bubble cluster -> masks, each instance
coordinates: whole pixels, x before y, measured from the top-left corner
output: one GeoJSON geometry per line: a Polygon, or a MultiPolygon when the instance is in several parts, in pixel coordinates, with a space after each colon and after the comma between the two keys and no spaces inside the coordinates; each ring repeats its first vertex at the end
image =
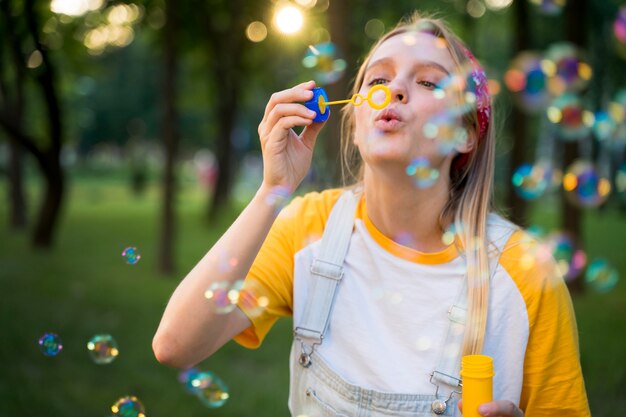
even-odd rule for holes
{"type": "Polygon", "coordinates": [[[555,232],[546,237],[546,243],[552,255],[555,260],[560,271],[566,280],[572,280],[576,278],[585,266],[587,261],[586,255],[578,243],[570,234],[563,232],[555,232]]]}
{"type": "Polygon", "coordinates": [[[111,406],[111,410],[115,416],[120,417],[145,417],[145,409],[143,405],[136,396],[126,396],[121,398],[120,398],[111,406]]]}
{"type": "Polygon", "coordinates": [[[346,61],[338,57],[337,48],[332,42],[324,42],[314,45],[310,45],[302,61],[304,67],[312,70],[314,78],[321,84],[331,84],[339,80],[343,75],[347,66],[346,61]]]}
{"type": "Polygon", "coordinates": [[[616,38],[621,44],[626,44],[626,4],[619,9],[613,25],[613,31],[616,38]]]}
{"type": "Polygon", "coordinates": [[[122,253],[122,257],[125,258],[127,264],[131,264],[132,265],[137,264],[141,257],[136,247],[128,247],[124,249],[122,253]]]}
{"type": "Polygon", "coordinates": [[[117,343],[111,335],[107,334],[99,334],[92,337],[87,344],[87,348],[92,359],[97,364],[109,364],[119,355],[119,351],[117,343]]]}
{"type": "Polygon", "coordinates": [[[543,14],[553,16],[559,15],[562,11],[566,3],[566,0],[529,0],[534,4],[538,6],[538,10],[543,14]]]}
{"type": "Polygon", "coordinates": [[[205,372],[197,372],[191,380],[191,384],[195,389],[194,393],[201,401],[204,405],[210,408],[217,408],[223,406],[229,397],[228,388],[224,382],[216,375],[212,372],[207,371],[205,372]]]}
{"type": "Polygon", "coordinates": [[[600,259],[594,259],[589,265],[585,274],[585,282],[596,291],[603,293],[607,292],[614,288],[619,280],[619,276],[618,272],[609,262],[604,259],[598,258],[600,259]]]}
{"type": "Polygon", "coordinates": [[[512,62],[504,77],[505,84],[509,90],[513,93],[517,104],[523,109],[528,112],[536,112],[545,109],[549,102],[550,98],[550,94],[547,87],[548,79],[542,67],[543,57],[538,53],[525,51],[517,55],[512,62]]]}
{"type": "Polygon", "coordinates": [[[411,161],[411,163],[407,166],[406,171],[407,175],[409,175],[413,181],[414,185],[419,188],[429,188],[436,182],[439,177],[439,171],[436,169],[431,167],[427,158],[418,158],[411,161]]]}
{"type": "Polygon", "coordinates": [[[573,203],[582,207],[597,207],[606,201],[611,191],[611,185],[609,180],[601,176],[593,165],[589,162],[582,160],[577,160],[567,169],[563,179],[563,187],[566,192],[567,198],[573,203]]]}
{"type": "Polygon", "coordinates": [[[55,356],[59,354],[63,348],[62,342],[60,337],[55,333],[45,333],[38,341],[39,348],[43,355],[48,356],[55,356]]]}
{"type": "Polygon", "coordinates": [[[238,280],[231,285],[226,281],[217,281],[211,284],[209,288],[205,291],[204,296],[211,302],[211,306],[217,314],[227,314],[234,310],[238,304],[250,315],[259,315],[269,303],[268,297],[260,295],[260,288],[255,280],[250,279],[248,280],[238,280]]]}
{"type": "Polygon", "coordinates": [[[554,100],[547,110],[548,119],[557,126],[557,133],[563,140],[570,141],[580,140],[588,135],[593,124],[593,114],[589,111],[584,109],[580,98],[576,95],[572,93],[565,93],[554,100]]]}

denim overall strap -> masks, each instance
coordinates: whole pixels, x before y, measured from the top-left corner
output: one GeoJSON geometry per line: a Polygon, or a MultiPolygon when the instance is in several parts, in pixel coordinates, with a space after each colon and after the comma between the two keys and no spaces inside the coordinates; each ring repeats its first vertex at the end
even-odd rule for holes
{"type": "Polygon", "coordinates": [[[343,277],[343,264],[348,248],[354,224],[355,211],[360,194],[349,190],[344,192],[333,206],[322,236],[318,257],[312,263],[310,271],[314,277],[309,297],[310,302],[306,303],[300,324],[294,329],[294,337],[302,343],[308,344],[311,349],[314,345],[321,344],[328,325],[337,286],[343,277]]]}
{"type": "MultiPolygon", "coordinates": [[[[431,381],[439,388],[439,384],[444,384],[451,387],[450,395],[461,386],[460,371],[460,358],[462,350],[467,309],[467,280],[465,279],[461,290],[454,305],[448,310],[449,326],[444,346],[441,350],[440,357],[436,368],[432,375],[431,381]]],[[[517,227],[494,214],[489,214],[487,220],[487,234],[490,278],[494,276],[498,266],[500,256],[510,237],[517,227]]]]}

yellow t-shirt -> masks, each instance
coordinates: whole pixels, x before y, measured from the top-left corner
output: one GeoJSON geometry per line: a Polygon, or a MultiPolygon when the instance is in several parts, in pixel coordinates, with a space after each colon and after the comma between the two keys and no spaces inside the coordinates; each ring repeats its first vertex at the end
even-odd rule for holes
{"type": "MultiPolygon", "coordinates": [[[[389,238],[376,229],[367,216],[365,199],[361,199],[356,212],[355,225],[344,264],[344,277],[338,287],[328,329],[317,351],[336,372],[349,382],[370,389],[386,392],[434,394],[428,377],[437,363],[449,323],[447,312],[458,296],[465,274],[465,265],[454,244],[437,253],[422,253],[401,245],[403,236],[389,238]]],[[[523,231],[515,231],[507,242],[491,281],[488,320],[483,353],[494,358],[494,399],[514,401],[529,417],[552,416],[590,416],[579,359],[577,330],[569,293],[550,255],[523,231]]],[[[299,321],[308,292],[310,263],[317,255],[322,234],[331,209],[343,190],[333,189],[296,198],[281,211],[250,270],[245,284],[263,303],[240,302],[239,306],[252,321],[252,326],[234,339],[248,348],[257,348],[278,317],[293,315],[295,324],[299,321]]]]}

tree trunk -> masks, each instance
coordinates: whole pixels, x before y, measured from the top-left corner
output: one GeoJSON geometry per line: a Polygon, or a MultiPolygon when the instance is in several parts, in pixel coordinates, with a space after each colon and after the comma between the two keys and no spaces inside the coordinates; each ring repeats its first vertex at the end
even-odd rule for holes
{"type": "Polygon", "coordinates": [[[15,140],[9,139],[9,165],[8,172],[9,188],[10,216],[9,220],[11,229],[18,231],[24,230],[27,224],[26,217],[26,199],[24,189],[24,175],[23,171],[24,159],[24,154],[23,150],[15,140]]]}
{"type": "MultiPolygon", "coordinates": [[[[567,35],[567,40],[583,49],[587,45],[586,38],[587,31],[585,17],[588,11],[588,7],[587,0],[569,0],[565,8],[566,27],[567,35]]],[[[584,239],[582,228],[582,210],[578,207],[568,202],[563,190],[561,190],[561,213],[562,229],[573,236],[576,241],[583,245],[584,239]]],[[[578,158],[578,142],[565,142],[563,145],[563,168],[565,169],[578,158]]],[[[579,276],[577,279],[568,282],[569,288],[574,292],[580,292],[584,289],[582,280],[579,276]]],[[[591,140],[591,138],[584,138],[580,140],[591,140]]]]}
{"type": "MultiPolygon", "coordinates": [[[[527,130],[528,118],[518,106],[513,106],[512,113],[512,123],[513,141],[509,157],[508,174],[506,184],[506,206],[509,211],[509,216],[512,221],[522,226],[527,226],[526,214],[527,210],[527,202],[518,196],[512,184],[511,179],[516,169],[526,160],[527,138],[527,130]]],[[[515,11],[514,15],[515,23],[514,21],[515,52],[518,53],[530,48],[528,8],[526,1],[517,1],[514,3],[515,11]]]]}
{"type": "MultiPolygon", "coordinates": [[[[338,100],[350,97],[350,86],[349,81],[351,76],[356,73],[356,58],[350,36],[350,31],[346,29],[346,22],[350,22],[351,1],[346,0],[342,1],[331,1],[329,5],[328,14],[329,23],[332,41],[348,64],[345,74],[336,82],[328,86],[327,90],[330,100],[338,100]]],[[[341,154],[341,113],[339,107],[333,107],[331,114],[324,129],[323,137],[324,141],[322,145],[325,158],[325,175],[322,179],[337,184],[341,174],[340,164],[341,154]]]]}
{"type": "Polygon", "coordinates": [[[35,247],[42,248],[48,248],[52,246],[61,210],[64,194],[64,177],[62,169],[59,163],[59,155],[53,152],[46,154],[46,159],[40,163],[40,167],[44,175],[45,185],[44,196],[42,204],[40,207],[32,238],[32,242],[35,247]]]}
{"type": "MultiPolygon", "coordinates": [[[[206,41],[209,48],[214,54],[213,61],[214,65],[210,75],[212,78],[210,83],[217,109],[217,136],[215,146],[218,171],[214,192],[210,199],[208,210],[209,221],[215,219],[221,208],[229,202],[231,194],[234,175],[233,164],[234,152],[231,137],[235,125],[241,85],[240,71],[243,64],[242,59],[244,35],[244,29],[238,27],[241,20],[237,18],[242,12],[244,5],[241,0],[228,0],[225,5],[228,9],[228,15],[233,17],[234,23],[229,31],[219,31],[209,25],[206,26],[206,41]]],[[[210,22],[210,15],[212,11],[203,8],[206,20],[210,22]]]]}
{"type": "Polygon", "coordinates": [[[166,0],[166,14],[167,20],[164,27],[164,63],[165,69],[163,85],[164,115],[163,125],[165,158],[165,164],[163,178],[163,191],[161,233],[158,266],[160,272],[164,274],[172,274],[175,268],[173,252],[175,236],[175,213],[174,207],[176,190],[175,167],[179,140],[177,107],[176,103],[177,49],[177,38],[178,20],[177,7],[173,0],[166,0]]]}

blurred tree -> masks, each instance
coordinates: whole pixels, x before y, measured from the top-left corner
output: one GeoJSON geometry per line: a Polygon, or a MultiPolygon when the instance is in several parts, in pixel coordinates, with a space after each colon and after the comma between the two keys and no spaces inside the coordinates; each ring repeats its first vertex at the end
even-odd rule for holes
{"type": "Polygon", "coordinates": [[[36,247],[51,247],[59,217],[64,194],[64,175],[60,161],[61,147],[63,135],[62,111],[56,85],[56,71],[48,55],[48,50],[40,41],[41,26],[39,16],[33,0],[16,1],[2,0],[0,4],[0,12],[6,28],[6,35],[0,41],[7,43],[17,51],[13,54],[12,67],[9,71],[3,64],[0,68],[3,72],[0,78],[5,79],[11,77],[10,84],[22,83],[16,89],[15,98],[2,101],[0,109],[0,124],[5,130],[8,136],[34,157],[44,178],[44,194],[33,233],[32,242],[36,247]],[[47,132],[41,137],[26,129],[15,117],[15,111],[21,106],[19,96],[30,80],[34,81],[34,85],[40,94],[46,111],[47,132]]]}
{"type": "MultiPolygon", "coordinates": [[[[517,106],[512,106],[511,115],[512,145],[509,154],[506,187],[506,207],[509,211],[509,216],[512,221],[519,225],[527,225],[527,202],[518,195],[510,179],[513,175],[515,171],[522,163],[526,162],[528,142],[528,128],[529,120],[525,113],[517,106]]],[[[513,28],[514,38],[513,53],[516,54],[522,51],[528,50],[531,46],[529,23],[528,2],[524,0],[513,2],[513,28]]]]}
{"type": "Polygon", "coordinates": [[[165,155],[165,164],[163,178],[162,218],[159,257],[159,270],[163,273],[174,273],[174,258],[173,253],[175,233],[175,215],[174,210],[175,188],[175,167],[180,139],[178,123],[179,119],[177,105],[177,82],[179,53],[178,49],[180,17],[178,13],[178,6],[174,0],[165,0],[166,20],[162,35],[163,43],[164,72],[163,77],[163,104],[164,108],[163,125],[163,136],[165,155]]]}
{"type": "MultiPolygon", "coordinates": [[[[24,79],[23,60],[19,46],[19,42],[12,42],[12,37],[19,36],[14,27],[12,19],[5,18],[10,12],[8,3],[3,1],[0,5],[0,18],[2,18],[0,26],[0,39],[5,39],[9,41],[9,46],[4,42],[0,42],[0,99],[2,108],[5,108],[9,118],[19,131],[23,129],[24,99],[24,79]],[[6,62],[12,62],[14,68],[21,69],[14,72],[15,82],[9,83],[4,79],[8,69],[3,68],[6,62]],[[13,86],[14,91],[10,91],[13,86]],[[9,50],[5,51],[8,46],[9,50]]],[[[8,190],[9,210],[9,223],[11,228],[15,230],[26,229],[26,200],[24,188],[24,153],[17,140],[13,135],[8,134],[9,156],[7,173],[9,184],[8,190]]]]}

